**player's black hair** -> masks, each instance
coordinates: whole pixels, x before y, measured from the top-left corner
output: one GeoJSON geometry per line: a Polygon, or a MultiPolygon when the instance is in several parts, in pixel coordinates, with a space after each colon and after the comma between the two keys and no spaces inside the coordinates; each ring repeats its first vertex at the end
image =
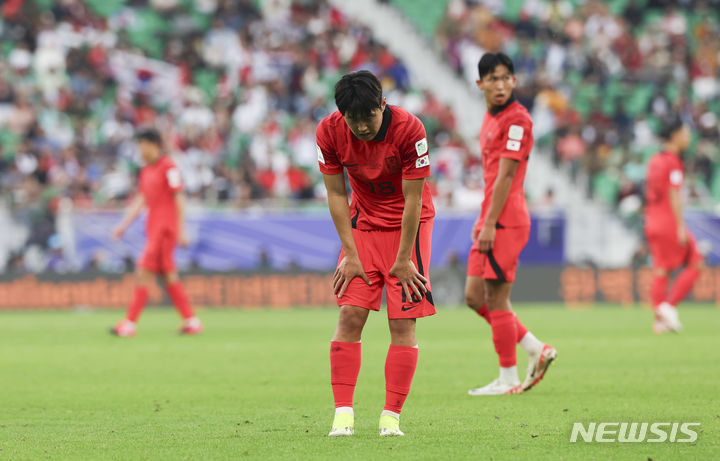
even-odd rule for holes
{"type": "Polygon", "coordinates": [[[503,65],[508,68],[509,72],[514,75],[514,66],[512,61],[509,56],[501,52],[496,53],[485,53],[478,62],[478,67],[479,79],[482,80],[487,75],[495,71],[496,67],[500,65],[503,65]]]}
{"type": "Polygon", "coordinates": [[[376,76],[367,70],[362,70],[344,75],[335,85],[335,101],[339,111],[342,115],[348,114],[354,118],[364,118],[369,117],[373,110],[380,108],[382,103],[382,88],[380,82],[376,76]]]}
{"type": "Polygon", "coordinates": [[[661,120],[660,127],[659,137],[664,140],[668,140],[672,137],[674,133],[681,129],[685,124],[684,120],[680,116],[676,114],[670,114],[661,120]]]}
{"type": "Polygon", "coordinates": [[[144,129],[140,131],[134,136],[137,141],[147,141],[155,144],[161,147],[162,143],[162,139],[160,134],[157,130],[152,128],[147,128],[149,129],[144,129]]]}

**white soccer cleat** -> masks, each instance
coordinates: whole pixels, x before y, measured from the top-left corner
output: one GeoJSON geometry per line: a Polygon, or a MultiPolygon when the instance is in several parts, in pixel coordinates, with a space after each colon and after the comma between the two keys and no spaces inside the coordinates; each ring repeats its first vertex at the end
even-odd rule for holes
{"type": "Polygon", "coordinates": [[[656,313],[658,320],[665,324],[667,328],[671,331],[678,333],[682,331],[683,327],[679,320],[677,309],[673,306],[666,302],[664,302],[658,306],[656,313]]]}
{"type": "Polygon", "coordinates": [[[381,416],[379,422],[379,434],[381,437],[385,437],[404,436],[404,434],[399,428],[399,419],[396,418],[390,415],[385,414],[381,416]]]}
{"type": "Polygon", "coordinates": [[[336,414],[334,419],[330,433],[328,434],[330,437],[345,436],[352,436],[354,433],[354,415],[347,413],[339,413],[341,414],[336,414]]]}
{"type": "Polygon", "coordinates": [[[127,319],[123,319],[114,327],[110,329],[110,333],[117,336],[122,337],[132,337],[136,335],[137,331],[135,323],[127,319]]]}
{"type": "Polygon", "coordinates": [[[549,366],[557,358],[557,350],[548,344],[544,344],[542,349],[539,353],[530,355],[526,377],[522,385],[523,391],[527,391],[539,383],[539,382],[544,376],[549,366]]]}
{"type": "Polygon", "coordinates": [[[472,396],[496,395],[517,394],[522,394],[523,389],[519,381],[512,383],[507,383],[497,378],[486,386],[469,390],[468,394],[472,396]]]}

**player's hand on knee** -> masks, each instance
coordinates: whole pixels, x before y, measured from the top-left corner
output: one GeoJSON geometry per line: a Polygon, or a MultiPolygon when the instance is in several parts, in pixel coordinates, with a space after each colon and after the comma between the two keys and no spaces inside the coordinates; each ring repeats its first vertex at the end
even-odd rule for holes
{"type": "Polygon", "coordinates": [[[390,270],[389,274],[399,279],[399,280],[407,299],[412,299],[413,292],[417,298],[421,298],[423,293],[427,291],[425,285],[428,281],[427,278],[420,274],[411,260],[404,260],[402,261],[396,261],[390,270]]]}
{"type": "Polygon", "coordinates": [[[490,251],[493,247],[496,231],[494,226],[484,225],[478,236],[478,251],[482,253],[486,253],[490,251]]]}
{"type": "Polygon", "coordinates": [[[369,285],[373,284],[365,272],[359,257],[349,257],[345,256],[341,261],[336,270],[333,277],[333,292],[338,297],[342,297],[351,281],[356,277],[360,277],[369,285]]]}

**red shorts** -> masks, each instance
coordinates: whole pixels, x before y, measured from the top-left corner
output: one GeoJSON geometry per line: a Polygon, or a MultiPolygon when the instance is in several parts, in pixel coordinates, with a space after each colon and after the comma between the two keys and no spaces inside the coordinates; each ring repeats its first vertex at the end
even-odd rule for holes
{"type": "MultiPolygon", "coordinates": [[[[353,235],[362,265],[373,285],[368,285],[362,278],[356,277],[351,281],[342,297],[337,299],[338,306],[350,305],[376,311],[380,310],[383,287],[386,288],[388,317],[391,319],[427,317],[436,313],[432,296],[428,270],[430,261],[433,221],[420,223],[412,254],[412,261],[419,273],[428,279],[427,290],[419,300],[413,292],[411,299],[407,299],[397,278],[388,274],[395,261],[400,242],[401,230],[382,230],[364,231],[353,229],[353,235]]],[[[345,256],[341,250],[339,261],[345,256]]]]}
{"type": "Polygon", "coordinates": [[[679,241],[674,229],[670,232],[659,232],[646,233],[654,267],[660,268],[671,271],[683,266],[699,264],[703,261],[703,255],[698,251],[696,240],[693,234],[688,229],[687,234],[687,245],[682,245],[679,241]]]}
{"type": "Polygon", "coordinates": [[[467,275],[481,277],[486,280],[496,280],[511,283],[515,280],[519,256],[529,239],[530,233],[530,226],[525,227],[505,228],[497,228],[492,250],[487,253],[479,253],[477,240],[472,246],[469,253],[467,275]]]}
{"type": "Polygon", "coordinates": [[[143,269],[148,270],[157,274],[167,274],[176,270],[174,259],[174,252],[177,242],[177,236],[172,233],[167,232],[150,236],[149,235],[139,261],[139,266],[143,269]]]}

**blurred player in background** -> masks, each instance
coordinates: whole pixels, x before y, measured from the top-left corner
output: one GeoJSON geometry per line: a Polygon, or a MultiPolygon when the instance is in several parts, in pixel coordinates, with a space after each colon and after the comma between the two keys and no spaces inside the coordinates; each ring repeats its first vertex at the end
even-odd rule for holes
{"type": "Polygon", "coordinates": [[[681,156],[691,142],[690,130],[679,117],[674,116],[664,121],[661,135],[665,141],[664,150],[654,155],[649,162],[647,169],[646,192],[645,233],[652,257],[653,273],[650,296],[655,316],[653,331],[658,334],[670,331],[679,332],[682,328],[678,315],[676,306],[686,297],[699,276],[703,259],[697,248],[696,240],[685,224],[683,216],[682,193],[684,170],[681,156]],[[684,268],[677,277],[668,293],[669,273],[682,267],[684,268]]]}
{"type": "Polygon", "coordinates": [[[477,85],[484,95],[487,107],[480,134],[480,142],[485,185],[485,196],[481,213],[472,232],[473,243],[469,255],[466,288],[466,303],[491,325],[494,345],[499,358],[500,368],[499,377],[486,386],[468,391],[470,395],[518,394],[528,390],[540,381],[557,354],[554,348],[538,340],[519,320],[511,308],[510,295],[515,278],[519,255],[529,239],[531,222],[526,203],[523,185],[530,153],[533,146],[532,122],[529,113],[515,98],[513,93],[516,83],[513,62],[503,53],[485,53],[478,64],[479,78],[477,85]],[[529,355],[529,363],[525,381],[519,381],[516,363],[516,346],[518,342],[529,355]]]}
{"type": "Polygon", "coordinates": [[[157,275],[162,276],[168,295],[183,319],[180,334],[196,334],[202,332],[202,325],[194,312],[176,269],[174,259],[174,251],[177,244],[188,246],[188,238],[184,228],[185,202],[180,173],[171,158],[163,154],[160,134],[155,130],[147,130],[138,134],[137,139],[141,156],[145,166],[141,169],[139,177],[139,192],[127,210],[123,219],[113,232],[114,239],[120,239],[129,226],[138,216],[144,207],[148,208],[146,228],[146,244],[137,266],[137,284],[125,318],[110,331],[119,336],[127,337],[136,335],[136,323],[149,298],[149,286],[157,275]]]}
{"type": "Polygon", "coordinates": [[[361,362],[361,335],[370,310],[379,310],[385,286],[391,340],[385,366],[386,400],[379,422],[380,436],[402,436],[399,426],[400,412],[410,389],[418,358],[418,347],[415,331],[416,319],[435,314],[427,270],[429,266],[434,209],[430,192],[425,180],[430,174],[428,144],[424,126],[415,116],[400,108],[387,105],[378,78],[366,70],[344,75],[335,87],[335,99],[338,110],[321,121],[317,128],[318,161],[328,193],[329,209],[342,245],[333,288],[340,311],[338,323],[330,348],[331,380],[336,410],[330,436],[345,436],[354,434],[353,396],[361,362]],[[349,206],[343,169],[347,170],[353,198],[349,206]]]}

